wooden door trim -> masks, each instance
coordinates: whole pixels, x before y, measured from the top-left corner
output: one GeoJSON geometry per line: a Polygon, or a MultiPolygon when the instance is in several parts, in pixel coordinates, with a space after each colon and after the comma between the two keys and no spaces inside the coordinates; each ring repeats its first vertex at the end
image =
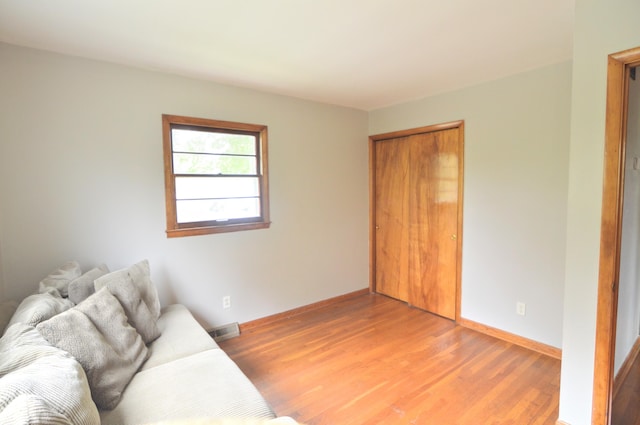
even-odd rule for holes
{"type": "Polygon", "coordinates": [[[631,68],[640,65],[640,47],[609,55],[608,60],[605,137],[605,150],[601,225],[597,312],[594,375],[592,409],[592,425],[609,425],[611,420],[615,340],[617,316],[617,304],[622,216],[627,117],[628,113],[628,81],[631,68]]]}
{"type": "Polygon", "coordinates": [[[459,129],[458,146],[459,156],[458,179],[458,197],[457,240],[456,301],[455,321],[461,321],[461,299],[462,247],[464,184],[464,119],[450,122],[403,130],[369,136],[369,249],[369,288],[371,293],[376,292],[375,277],[376,273],[375,266],[376,259],[375,254],[376,250],[375,241],[376,226],[375,219],[375,195],[376,191],[375,180],[375,166],[376,162],[375,143],[380,141],[451,129],[459,129]]]}
{"type": "Polygon", "coordinates": [[[457,247],[457,268],[456,291],[456,304],[455,319],[457,323],[461,320],[461,316],[462,268],[462,252],[463,218],[464,183],[464,121],[460,121],[458,126],[459,132],[459,138],[458,142],[459,154],[458,181],[458,195],[459,199],[457,224],[458,228],[457,247]]]}
{"type": "Polygon", "coordinates": [[[463,120],[449,122],[410,129],[397,131],[369,136],[370,144],[373,142],[410,136],[418,134],[435,132],[450,129],[461,128],[464,124],[463,120]]]}

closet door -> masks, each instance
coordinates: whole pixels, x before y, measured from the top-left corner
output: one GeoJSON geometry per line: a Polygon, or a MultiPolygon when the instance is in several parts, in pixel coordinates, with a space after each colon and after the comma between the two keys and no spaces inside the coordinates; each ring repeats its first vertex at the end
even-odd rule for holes
{"type": "Polygon", "coordinates": [[[410,152],[409,217],[409,304],[451,319],[455,319],[458,264],[457,236],[458,228],[458,129],[453,129],[410,136],[409,148],[410,152]]]}
{"type": "Polygon", "coordinates": [[[461,208],[462,122],[452,128],[418,131],[393,137],[387,135],[371,136],[373,192],[372,217],[374,221],[372,238],[374,270],[372,285],[375,291],[409,303],[414,306],[451,319],[455,319],[459,296],[459,291],[461,208]]]}
{"type": "Polygon", "coordinates": [[[400,138],[381,141],[375,144],[375,155],[376,159],[375,170],[375,214],[376,232],[375,253],[376,263],[375,270],[376,292],[404,301],[408,301],[409,288],[407,284],[409,280],[409,211],[407,207],[409,194],[409,159],[408,138],[400,138]]]}

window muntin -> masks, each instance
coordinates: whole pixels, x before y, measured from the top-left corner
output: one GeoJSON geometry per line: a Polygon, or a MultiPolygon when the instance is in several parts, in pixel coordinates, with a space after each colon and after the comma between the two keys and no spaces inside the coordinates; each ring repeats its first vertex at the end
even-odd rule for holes
{"type": "Polygon", "coordinates": [[[175,116],[163,115],[163,124],[165,159],[165,180],[167,199],[167,233],[169,237],[212,233],[268,227],[268,195],[266,153],[267,127],[263,126],[175,116]]]}

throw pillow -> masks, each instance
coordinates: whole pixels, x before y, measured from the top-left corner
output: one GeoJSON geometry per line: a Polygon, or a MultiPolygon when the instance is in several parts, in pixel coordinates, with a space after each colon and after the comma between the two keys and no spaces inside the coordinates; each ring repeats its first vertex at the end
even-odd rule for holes
{"type": "Polygon", "coordinates": [[[99,266],[92,269],[70,282],[68,288],[68,297],[74,304],[78,304],[83,301],[95,292],[94,281],[98,278],[108,273],[109,269],[104,263],[99,266]]]}
{"type": "Polygon", "coordinates": [[[146,359],[148,350],[138,333],[128,324],[126,314],[116,298],[106,289],[101,289],[77,306],[38,325],[36,329],[53,345],[70,353],[81,364],[87,375],[93,399],[100,409],[113,409],[118,403],[124,390],[138,369],[146,359]]]}
{"type": "Polygon", "coordinates": [[[46,292],[48,288],[56,288],[63,297],[67,297],[68,293],[68,284],[81,275],[81,269],[79,265],[76,261],[68,261],[60,267],[52,272],[39,283],[39,292],[41,293],[46,292]]]}
{"type": "Polygon", "coordinates": [[[150,270],[148,260],[144,260],[128,268],[116,271],[103,276],[96,279],[94,283],[96,292],[112,282],[116,282],[119,284],[132,284],[136,286],[142,299],[155,319],[160,316],[160,303],[156,289],[150,278],[150,270]]]}
{"type": "Polygon", "coordinates": [[[146,345],[160,336],[160,332],[156,323],[157,319],[150,311],[147,305],[142,299],[139,290],[136,286],[121,279],[115,279],[105,282],[105,288],[115,296],[123,308],[127,316],[129,324],[134,327],[141,336],[146,345]]]}
{"type": "Polygon", "coordinates": [[[58,294],[56,290],[53,290],[53,293],[49,292],[31,295],[24,299],[19,305],[16,311],[13,315],[7,327],[8,328],[16,323],[23,323],[32,326],[36,326],[37,324],[73,307],[73,303],[52,293],[58,294]]]}
{"type": "Polygon", "coordinates": [[[67,353],[48,344],[33,327],[22,324],[17,324],[6,330],[5,334],[0,340],[0,411],[0,424],[23,424],[100,425],[100,418],[96,406],[92,400],[86,376],[80,364],[67,353]]]}

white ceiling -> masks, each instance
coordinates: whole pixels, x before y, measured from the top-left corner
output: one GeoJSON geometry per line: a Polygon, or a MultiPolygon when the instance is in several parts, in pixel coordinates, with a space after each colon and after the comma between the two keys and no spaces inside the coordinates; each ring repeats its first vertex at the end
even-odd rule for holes
{"type": "Polygon", "coordinates": [[[20,45],[193,77],[285,95],[368,110],[417,99],[571,59],[572,43],[574,0],[95,0],[0,0],[0,41],[20,45]]]}

